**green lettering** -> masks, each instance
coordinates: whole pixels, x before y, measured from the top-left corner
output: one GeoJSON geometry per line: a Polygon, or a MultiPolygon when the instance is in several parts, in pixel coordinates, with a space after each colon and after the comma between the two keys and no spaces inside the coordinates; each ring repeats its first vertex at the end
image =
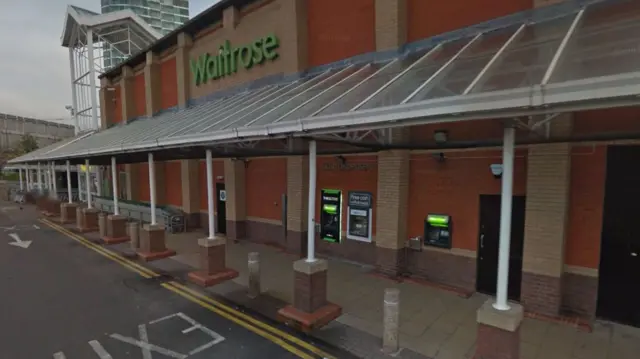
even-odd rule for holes
{"type": "MultiPolygon", "coordinates": [[[[252,48],[249,46],[243,46],[238,49],[239,55],[239,60],[244,68],[246,69],[250,69],[253,65],[253,57],[252,48]]],[[[236,49],[234,49],[234,53],[235,51],[236,49]]]]}
{"type": "Polygon", "coordinates": [[[193,80],[196,85],[197,86],[204,82],[206,82],[207,78],[206,73],[206,66],[207,60],[210,56],[208,54],[204,54],[198,57],[197,61],[191,60],[190,63],[191,71],[193,76],[193,80]]]}
{"type": "Polygon", "coordinates": [[[217,61],[216,57],[214,57],[207,55],[208,58],[206,64],[207,79],[211,80],[215,80],[219,77],[217,69],[217,61]]]}
{"type": "Polygon", "coordinates": [[[262,46],[263,42],[262,40],[258,40],[253,42],[252,47],[253,51],[253,64],[261,64],[264,62],[264,58],[262,46]]]}
{"type": "Polygon", "coordinates": [[[279,39],[275,35],[271,34],[263,38],[263,51],[264,57],[268,60],[275,60],[278,56],[277,50],[279,47],[279,39]]]}
{"type": "Polygon", "coordinates": [[[234,48],[228,39],[219,47],[216,55],[205,53],[190,61],[190,67],[195,85],[198,86],[210,80],[219,79],[237,72],[240,65],[245,69],[249,69],[258,64],[263,64],[267,59],[272,61],[278,58],[279,40],[274,34],[271,34],[245,45],[234,48]]]}
{"type": "Polygon", "coordinates": [[[238,68],[238,61],[240,61],[240,52],[241,48],[233,48],[231,52],[231,56],[232,70],[233,73],[236,73],[238,68]]]}

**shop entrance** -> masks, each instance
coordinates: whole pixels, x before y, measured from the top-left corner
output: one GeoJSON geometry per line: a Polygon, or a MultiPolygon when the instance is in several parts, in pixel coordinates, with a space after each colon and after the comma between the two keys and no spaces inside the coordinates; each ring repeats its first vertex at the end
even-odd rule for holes
{"type": "MultiPolygon", "coordinates": [[[[477,265],[477,291],[495,296],[497,288],[498,259],[501,204],[501,195],[480,195],[480,222],[477,265]]],[[[520,297],[521,285],[525,214],[525,196],[514,196],[512,209],[511,237],[508,294],[509,299],[518,301],[520,297]]]]}
{"type": "Polygon", "coordinates": [[[640,210],[640,170],[637,165],[640,160],[640,146],[608,146],[603,223],[601,242],[601,254],[599,272],[599,287],[598,292],[597,315],[603,318],[626,324],[640,327],[640,292],[636,288],[640,278],[640,227],[637,223],[640,210]]]}
{"type": "Polygon", "coordinates": [[[217,219],[216,217],[217,223],[217,231],[215,232],[222,234],[226,234],[226,192],[224,183],[216,183],[216,199],[217,219]]]}

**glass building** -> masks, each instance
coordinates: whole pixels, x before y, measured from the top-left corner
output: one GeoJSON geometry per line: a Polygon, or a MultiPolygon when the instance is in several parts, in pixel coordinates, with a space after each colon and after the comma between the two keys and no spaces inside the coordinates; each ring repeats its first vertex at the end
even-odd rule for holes
{"type": "MultiPolygon", "coordinates": [[[[149,25],[163,35],[167,34],[183,24],[189,19],[189,0],[101,0],[101,10],[103,14],[129,9],[146,21],[149,25]]],[[[108,69],[116,65],[123,60],[123,56],[112,51],[105,50],[104,57],[104,68],[108,69]]]]}

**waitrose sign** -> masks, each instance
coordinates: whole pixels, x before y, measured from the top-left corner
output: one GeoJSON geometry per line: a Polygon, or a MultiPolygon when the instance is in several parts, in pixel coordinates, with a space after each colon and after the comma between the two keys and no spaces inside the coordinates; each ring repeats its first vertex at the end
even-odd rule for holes
{"type": "Polygon", "coordinates": [[[196,59],[191,59],[190,64],[192,76],[196,86],[198,86],[210,80],[214,80],[237,73],[239,67],[249,69],[255,65],[263,64],[266,61],[272,61],[278,58],[279,38],[272,34],[256,40],[249,44],[237,47],[235,47],[227,40],[219,48],[218,54],[214,55],[207,53],[202,54],[196,59]]]}

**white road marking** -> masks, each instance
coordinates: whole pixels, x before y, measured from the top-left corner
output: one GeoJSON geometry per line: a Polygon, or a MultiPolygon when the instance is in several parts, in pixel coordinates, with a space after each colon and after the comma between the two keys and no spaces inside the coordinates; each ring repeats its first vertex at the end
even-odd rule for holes
{"type": "Polygon", "coordinates": [[[187,355],[175,352],[171,350],[157,346],[153,344],[143,342],[139,340],[133,339],[135,338],[126,337],[116,333],[110,335],[111,338],[136,346],[140,348],[148,348],[149,350],[157,352],[166,356],[178,359],[183,359],[187,358],[187,355]]]}
{"type": "MultiPolygon", "coordinates": [[[[146,327],[146,325],[142,324],[138,326],[140,339],[142,342],[149,343],[148,335],[146,327]]],[[[142,348],[143,359],[152,359],[152,354],[149,348],[142,348]]]]}
{"type": "Polygon", "coordinates": [[[32,242],[32,241],[22,241],[17,233],[10,233],[9,235],[13,240],[14,238],[14,242],[10,242],[9,245],[11,245],[19,247],[26,249],[29,247],[32,242]]]}
{"type": "Polygon", "coordinates": [[[181,331],[184,335],[196,330],[199,330],[210,336],[212,339],[211,341],[189,352],[189,355],[193,355],[205,350],[225,340],[225,338],[219,334],[212,330],[204,326],[193,319],[184,314],[180,312],[149,322],[153,324],[170,319],[174,317],[178,317],[187,322],[192,326],[181,331]]]}
{"type": "Polygon", "coordinates": [[[112,357],[97,340],[93,340],[89,342],[89,344],[97,355],[102,359],[113,359],[112,357]]]}
{"type": "Polygon", "coordinates": [[[56,352],[58,353],[54,353],[53,356],[54,359],[66,359],[66,357],[64,353],[62,352],[56,352]]]}

